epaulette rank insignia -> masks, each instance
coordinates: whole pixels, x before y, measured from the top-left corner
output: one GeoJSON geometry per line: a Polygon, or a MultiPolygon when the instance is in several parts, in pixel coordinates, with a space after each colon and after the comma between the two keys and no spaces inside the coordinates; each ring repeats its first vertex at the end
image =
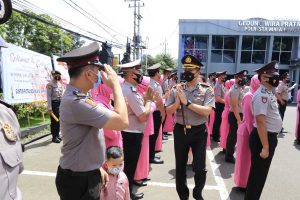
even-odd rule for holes
{"type": "Polygon", "coordinates": [[[73,91],[73,94],[77,96],[78,98],[82,99],[87,97],[87,95],[78,91],[73,91]]]}
{"type": "Polygon", "coordinates": [[[135,93],[137,93],[137,91],[135,87],[131,87],[131,91],[135,93]]]}
{"type": "Polygon", "coordinates": [[[2,129],[3,129],[4,134],[5,138],[11,142],[16,142],[18,140],[18,136],[14,131],[11,126],[7,123],[4,123],[1,128],[2,129]]]}

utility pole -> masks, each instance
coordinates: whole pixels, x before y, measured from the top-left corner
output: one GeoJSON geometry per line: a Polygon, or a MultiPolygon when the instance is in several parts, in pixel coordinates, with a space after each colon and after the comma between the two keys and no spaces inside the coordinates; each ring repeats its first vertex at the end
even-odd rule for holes
{"type": "Polygon", "coordinates": [[[164,46],[164,50],[163,51],[165,56],[167,53],[167,46],[168,44],[166,38],[165,39],[164,43],[162,43],[160,44],[164,46]]]}
{"type": "Polygon", "coordinates": [[[140,8],[143,7],[144,7],[144,3],[139,0],[125,0],[125,2],[133,2],[133,5],[129,4],[129,8],[134,8],[134,23],[133,48],[133,60],[139,59],[140,57],[140,53],[142,37],[140,35],[140,22],[142,18],[142,16],[140,13],[140,8]]]}

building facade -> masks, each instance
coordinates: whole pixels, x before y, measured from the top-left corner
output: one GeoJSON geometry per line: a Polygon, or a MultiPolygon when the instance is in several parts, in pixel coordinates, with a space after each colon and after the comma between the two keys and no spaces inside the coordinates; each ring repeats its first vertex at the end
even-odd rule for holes
{"type": "MultiPolygon", "coordinates": [[[[279,69],[280,73],[289,72],[291,81],[300,84],[300,67],[299,62],[295,62],[300,56],[300,21],[274,20],[269,20],[258,18],[253,18],[246,20],[217,20],[183,19],[179,20],[179,57],[178,66],[181,66],[180,60],[185,54],[192,54],[201,60],[205,67],[201,71],[206,75],[211,72],[226,71],[231,74],[244,69],[248,70],[250,74],[254,74],[254,70],[273,60],[279,61],[279,69]]],[[[293,92],[297,93],[297,86],[293,92]]],[[[179,67],[180,72],[182,67],[179,67]]]]}

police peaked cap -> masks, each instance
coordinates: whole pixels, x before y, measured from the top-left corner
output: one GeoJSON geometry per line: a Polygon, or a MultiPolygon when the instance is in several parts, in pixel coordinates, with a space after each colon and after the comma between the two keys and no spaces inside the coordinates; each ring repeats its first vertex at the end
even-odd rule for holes
{"type": "Polygon", "coordinates": [[[64,62],[66,62],[68,66],[69,69],[74,68],[80,67],[88,65],[95,65],[102,66],[102,65],[99,61],[99,50],[100,48],[98,43],[96,42],[94,42],[86,46],[75,49],[58,58],[57,61],[64,62]]]}
{"type": "Polygon", "coordinates": [[[219,77],[221,75],[226,75],[226,72],[228,71],[224,71],[220,72],[216,72],[216,77],[219,77]]]}
{"type": "Polygon", "coordinates": [[[191,55],[188,54],[186,55],[181,59],[181,63],[183,64],[183,68],[188,68],[186,69],[191,68],[189,69],[199,68],[204,65],[198,60],[198,59],[191,55]]]}
{"type": "Polygon", "coordinates": [[[124,64],[118,65],[122,71],[124,71],[132,69],[140,69],[141,67],[141,59],[137,59],[139,60],[135,60],[135,61],[124,64]]]}
{"type": "Polygon", "coordinates": [[[147,68],[148,71],[158,71],[160,69],[161,65],[160,63],[157,63],[147,68]]]}
{"type": "Polygon", "coordinates": [[[166,68],[162,71],[172,72],[174,70],[171,68],[166,68]]]}
{"type": "Polygon", "coordinates": [[[248,70],[242,70],[238,72],[232,75],[236,76],[246,76],[248,74],[248,70]]]}
{"type": "Polygon", "coordinates": [[[260,68],[255,70],[256,73],[260,75],[262,74],[275,75],[279,75],[278,70],[278,63],[277,61],[273,61],[260,68]]]}

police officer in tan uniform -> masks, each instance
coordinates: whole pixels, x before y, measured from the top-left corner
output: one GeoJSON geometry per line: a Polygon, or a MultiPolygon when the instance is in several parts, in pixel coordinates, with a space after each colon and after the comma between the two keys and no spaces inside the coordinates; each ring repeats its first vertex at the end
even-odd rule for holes
{"type": "Polygon", "coordinates": [[[235,78],[235,84],[230,88],[229,93],[229,113],[228,117],[229,127],[229,131],[226,143],[226,151],[225,160],[226,162],[235,163],[235,159],[233,155],[235,150],[235,147],[237,139],[237,133],[238,125],[241,123],[243,115],[242,114],[242,106],[241,104],[244,94],[243,88],[246,82],[245,76],[246,74],[247,76],[248,72],[247,70],[243,70],[233,75],[235,78]]]}
{"type": "Polygon", "coordinates": [[[21,144],[20,137],[21,132],[20,131],[20,126],[18,122],[17,118],[10,105],[0,100],[0,185],[1,183],[0,190],[0,200],[22,200],[21,194],[17,186],[18,175],[22,172],[23,168],[22,160],[23,161],[21,144]]]}
{"type": "Polygon", "coordinates": [[[277,136],[281,129],[282,125],[282,120],[279,113],[278,106],[275,95],[273,94],[273,90],[278,86],[279,78],[277,63],[278,62],[274,61],[269,63],[261,68],[256,70],[260,81],[261,86],[254,94],[252,100],[252,108],[254,117],[254,127],[250,135],[249,142],[251,153],[251,166],[246,191],[245,200],[259,200],[264,186],[271,163],[277,144],[277,136]]]}
{"type": "Polygon", "coordinates": [[[59,135],[60,129],[60,125],[58,120],[60,115],[59,114],[59,108],[63,91],[63,87],[61,83],[60,84],[61,77],[61,73],[56,70],[51,71],[52,79],[47,85],[47,104],[48,114],[50,115],[51,123],[50,127],[52,136],[52,142],[56,143],[60,143],[61,139],[59,135]],[[56,117],[57,119],[54,118],[56,117]]]}
{"type": "Polygon", "coordinates": [[[166,103],[166,110],[168,115],[176,112],[176,123],[174,129],[174,145],[176,165],[176,189],[179,196],[180,200],[189,200],[189,191],[186,180],[186,168],[188,157],[188,153],[191,147],[193,155],[193,170],[195,174],[194,178],[195,182],[195,186],[193,190],[193,197],[197,200],[203,200],[202,193],[206,180],[206,156],[207,132],[205,124],[211,111],[215,106],[214,89],[207,84],[198,81],[200,76],[200,67],[204,65],[191,55],[186,55],[181,60],[184,72],[182,76],[186,81],[186,83],[176,85],[172,90],[170,95],[166,103]]]}
{"type": "Polygon", "coordinates": [[[99,61],[99,45],[95,42],[87,46],[75,49],[56,60],[67,63],[70,81],[62,98],[60,108],[60,120],[62,140],[63,144],[61,150],[62,155],[59,162],[56,179],[56,187],[61,200],[80,200],[84,199],[93,200],[99,200],[100,182],[105,186],[108,180],[108,175],[101,167],[105,161],[105,140],[102,128],[117,130],[122,130],[128,126],[128,120],[126,103],[118,79],[117,75],[110,66],[103,66],[99,61]],[[114,111],[108,110],[107,108],[101,107],[94,101],[88,95],[89,90],[98,86],[103,81],[112,89],[114,98],[114,111]]]}
{"type": "Polygon", "coordinates": [[[218,80],[215,85],[214,89],[215,99],[216,104],[215,102],[216,107],[215,112],[215,116],[212,134],[213,138],[214,141],[219,142],[220,140],[220,127],[222,119],[222,113],[224,109],[225,103],[225,96],[226,90],[224,85],[226,80],[226,71],[222,71],[224,72],[217,72],[216,74],[216,78],[217,76],[218,80]]]}
{"type": "Polygon", "coordinates": [[[142,61],[138,60],[133,62],[121,65],[121,71],[122,69],[125,81],[122,85],[122,90],[127,103],[128,115],[129,123],[129,127],[122,131],[123,144],[124,156],[124,171],[128,178],[129,182],[130,196],[132,200],[141,199],[144,195],[143,193],[135,194],[133,192],[134,176],[138,161],[141,150],[142,141],[143,135],[143,131],[151,110],[151,103],[154,99],[154,95],[153,91],[150,87],[143,98],[139,93],[135,87],[142,82],[143,75],[140,69],[142,61]]]}

